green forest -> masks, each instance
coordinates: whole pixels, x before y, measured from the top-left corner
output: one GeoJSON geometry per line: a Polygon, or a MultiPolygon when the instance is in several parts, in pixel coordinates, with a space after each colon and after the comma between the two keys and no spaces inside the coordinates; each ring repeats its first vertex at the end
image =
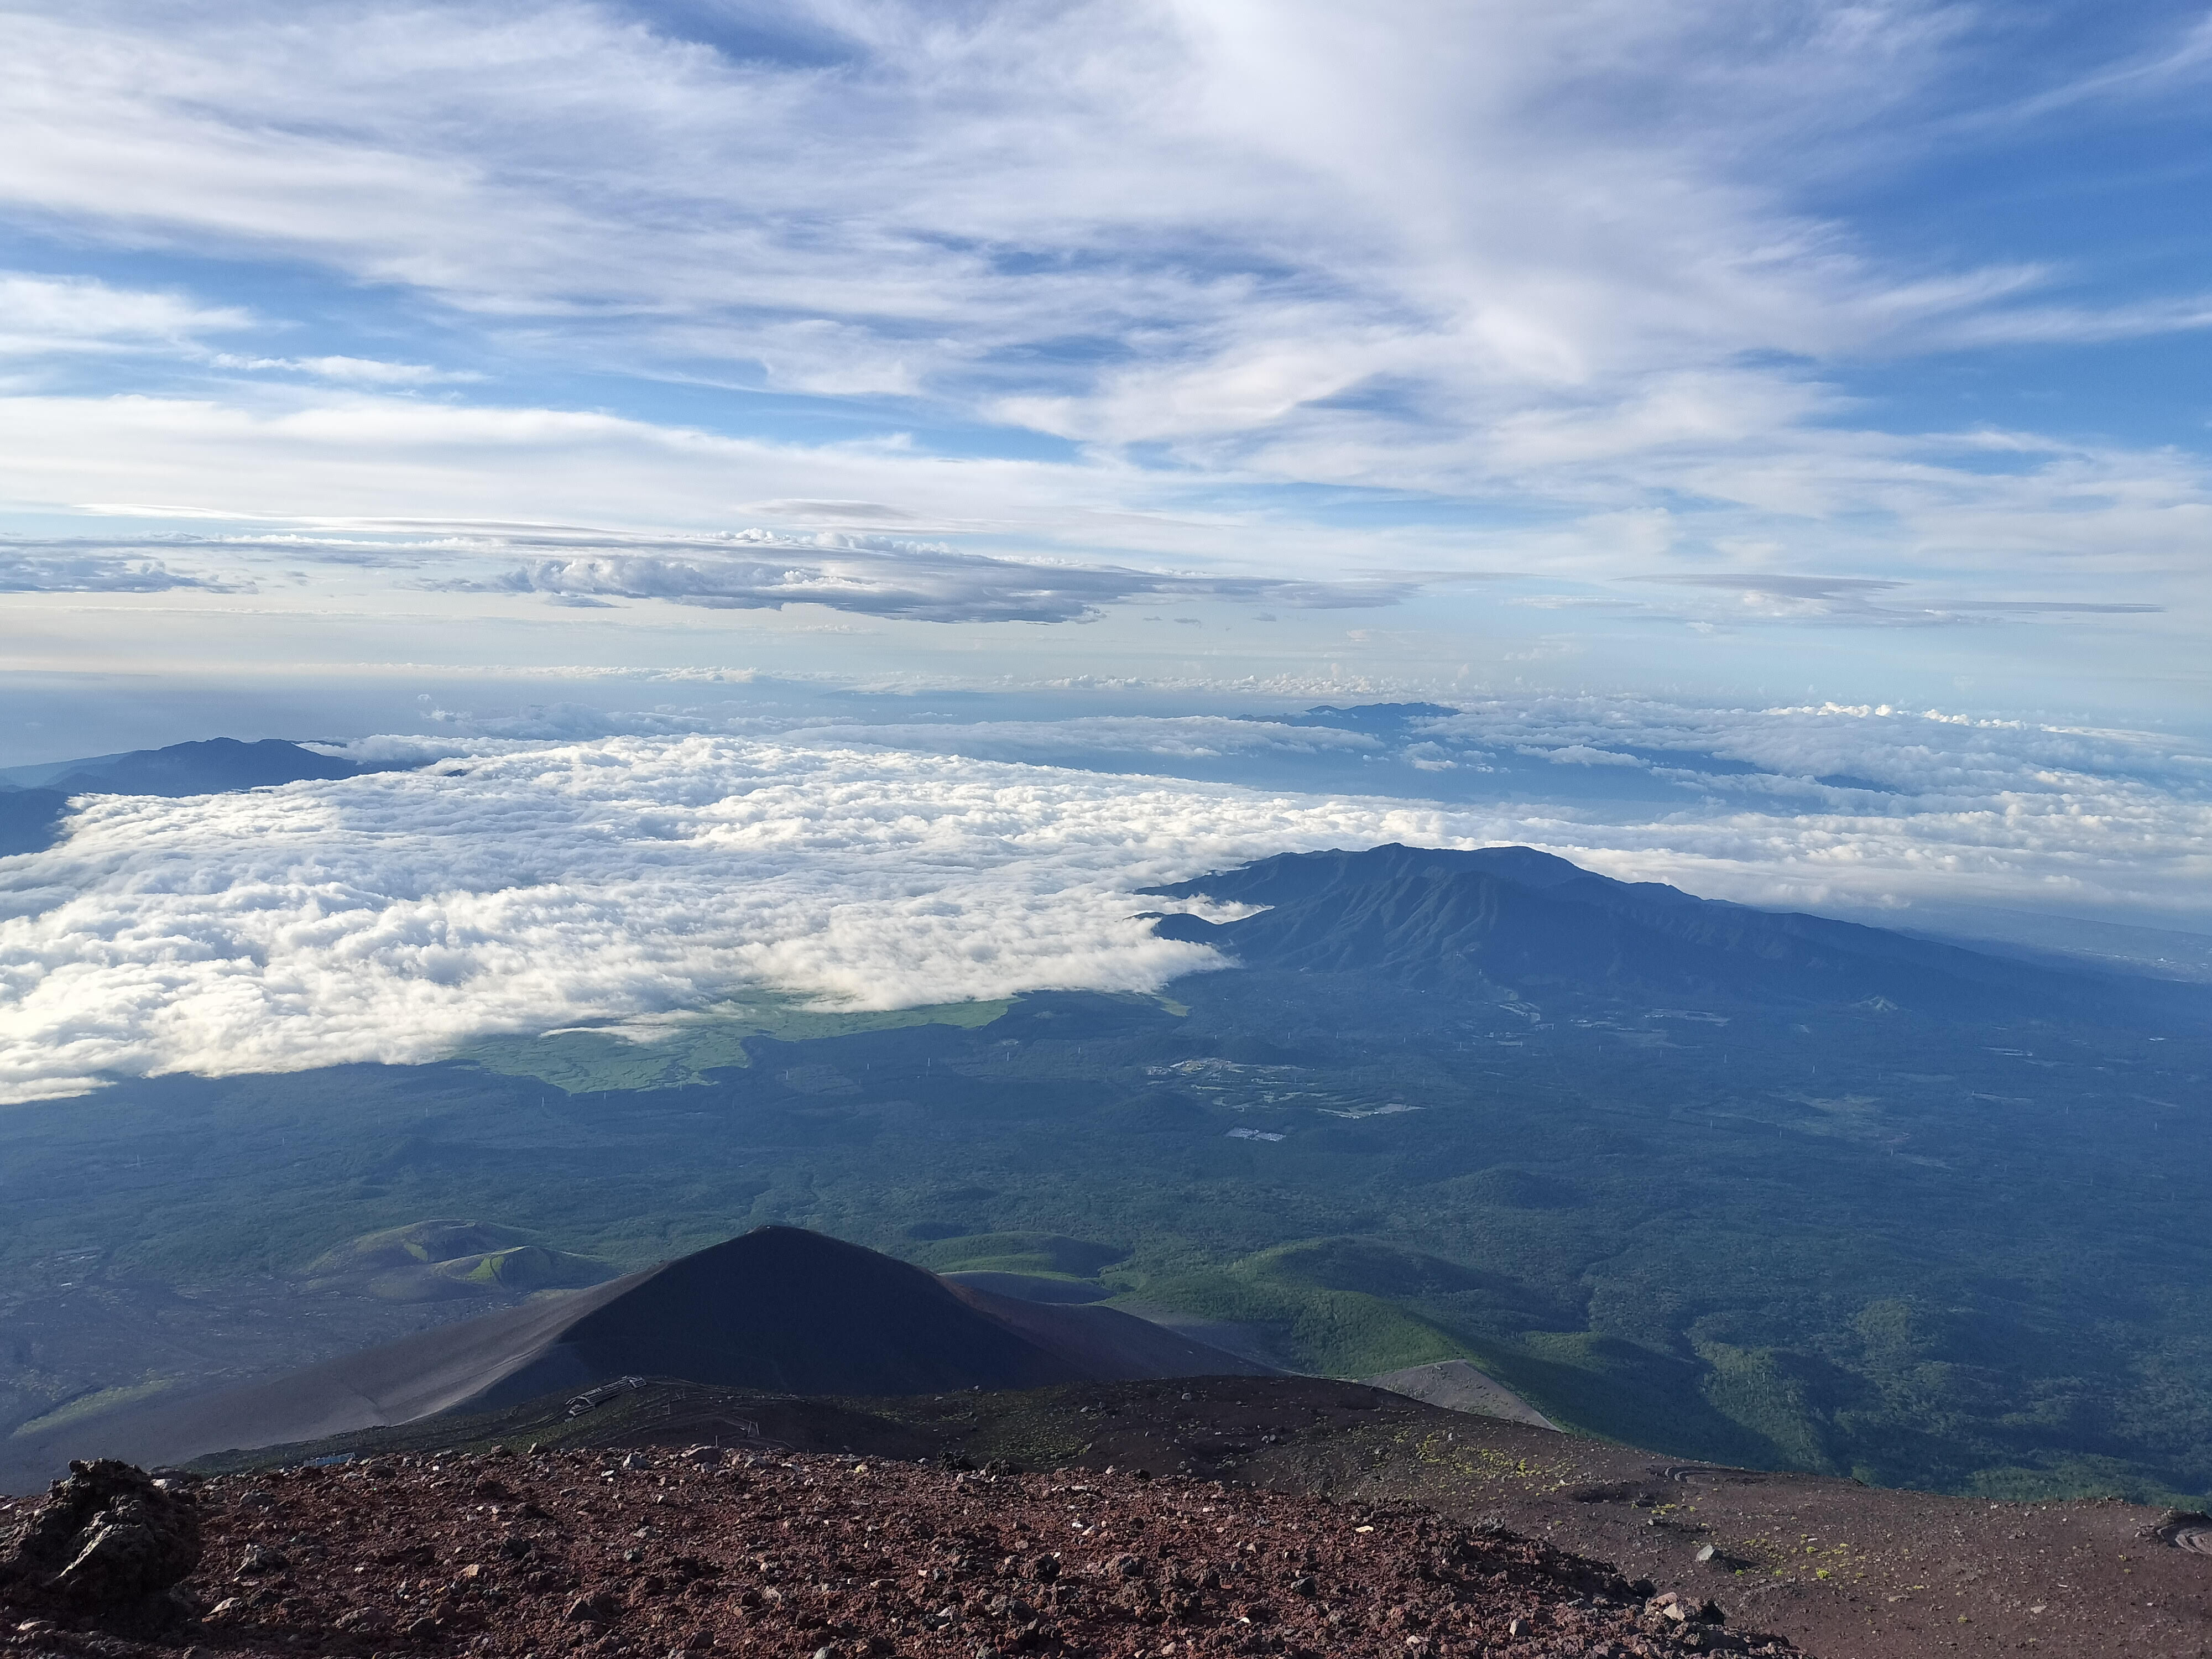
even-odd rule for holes
{"type": "MultiPolygon", "coordinates": [[[[433,1217],[469,1217],[627,1270],[771,1221],[810,1226],[931,1266],[1060,1279],[1066,1291],[1235,1324],[1288,1366],[1352,1377],[1443,1356],[1469,1356],[1565,1425],[1674,1455],[2007,1498],[2102,1492],[2199,1501],[2212,1490],[2212,1169],[2203,1102],[2212,1043],[2053,1022],[1972,1026],[1872,1006],[1810,1011],[1721,1004],[1658,1009],[1579,993],[1485,997],[1337,975],[1250,971],[1191,976],[1159,998],[1048,993],[879,1029],[741,1012],[742,1030],[690,1028],[658,1055],[611,1033],[498,1042],[442,1065],[146,1081],[0,1114],[0,1262],[12,1279],[52,1283],[54,1271],[201,1285],[291,1280],[347,1239],[433,1217]]],[[[9,1396],[18,1424],[60,1403],[25,1384],[9,1396]]]]}

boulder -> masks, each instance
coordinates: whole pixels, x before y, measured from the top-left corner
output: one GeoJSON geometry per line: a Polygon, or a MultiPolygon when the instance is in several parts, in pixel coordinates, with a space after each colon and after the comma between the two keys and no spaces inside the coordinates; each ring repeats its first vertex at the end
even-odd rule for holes
{"type": "Polygon", "coordinates": [[[0,1559],[0,1595],[23,1603],[64,1601],[90,1610],[125,1612],[144,1607],[191,1573],[201,1559],[198,1510],[188,1492],[117,1459],[72,1462],[69,1477],[57,1483],[0,1559]]]}

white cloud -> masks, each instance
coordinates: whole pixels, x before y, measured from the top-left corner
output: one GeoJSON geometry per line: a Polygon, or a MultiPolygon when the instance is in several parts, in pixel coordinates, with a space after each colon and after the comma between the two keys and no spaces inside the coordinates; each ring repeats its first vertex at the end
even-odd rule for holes
{"type": "Polygon", "coordinates": [[[428,521],[465,533],[474,524],[540,533],[558,525],[719,528],[737,514],[734,503],[802,492],[819,500],[895,501],[922,530],[949,525],[1010,532],[1056,522],[1078,526],[1124,504],[1125,469],[984,458],[951,459],[867,442],[821,447],[730,436],[592,411],[459,406],[418,398],[269,386],[258,398],[0,397],[0,496],[21,502],[153,502],[244,520],[428,521]]]}
{"type": "Polygon", "coordinates": [[[0,592],[154,592],[181,588],[222,589],[231,585],[219,577],[178,571],[142,550],[121,551],[94,548],[12,544],[0,540],[0,592]]]}
{"type": "MultiPolygon", "coordinates": [[[[1009,621],[1054,623],[1096,617],[1105,606],[1136,600],[1260,602],[1308,611],[1357,610],[1397,605],[1420,589],[1419,576],[1320,580],[1138,568],[1055,557],[986,557],[939,543],[853,531],[781,532],[757,527],[709,535],[653,535],[468,521],[447,525],[326,524],[315,533],[284,531],[195,538],[187,544],[199,558],[230,566],[241,581],[253,565],[311,563],[394,571],[394,579],[423,592],[542,596],[567,607],[611,609],[615,599],[656,600],[710,610],[761,610],[805,604],[866,616],[938,623],[1009,621]]],[[[0,585],[19,568],[28,588],[34,572],[103,566],[158,570],[151,554],[174,555],[179,537],[20,541],[15,552],[0,542],[0,585]]],[[[91,509],[107,515],[186,516],[179,507],[106,503],[91,509]]]]}
{"type": "MultiPolygon", "coordinates": [[[[2203,27],[2164,20],[2114,31],[2107,64],[1989,9],[1918,0],[1491,5],[1171,0],[933,7],[907,0],[647,9],[613,0],[141,7],[92,0],[19,9],[0,129],[0,214],[61,252],[297,306],[278,318],[156,289],[23,276],[4,348],[21,365],[0,403],[0,498],[26,514],[133,501],[261,520],[535,520],[632,531],[885,529],[1014,563],[1387,584],[1441,570],[1614,582],[1684,571],[1740,574],[1743,598],[1621,611],[1698,626],[1900,623],[2092,613],[2094,604],[2166,605],[2172,623],[2133,627],[2142,660],[2171,675],[2212,618],[2203,557],[2212,497],[2201,445],[2098,442],[2020,429],[2038,404],[1996,356],[1974,404],[1905,368],[1861,402],[1848,372],[2023,340],[2084,343],[2202,328],[2204,297],[2167,291],[2126,251],[2057,261],[1969,214],[1938,256],[1885,221],[2064,109],[2094,144],[2119,107],[2185,107],[2205,66],[2203,27]],[[1891,605],[1865,588],[1807,597],[1772,585],[1817,574],[1920,584],[1891,605]]],[[[544,550],[521,581],[576,617],[660,622],[642,599],[750,606],[805,591],[897,617],[1079,616],[1096,599],[969,598],[947,560],[855,547],[851,559],[746,573],[684,552],[544,550]]],[[[1576,643],[1498,648],[1495,665],[1590,647],[1587,610],[1576,643]]],[[[491,580],[458,544],[441,577],[491,580]]]]}
{"type": "Polygon", "coordinates": [[[1265,799],[1200,786],[1133,787],[1081,775],[890,754],[799,750],[725,740],[616,738],[556,749],[501,747],[434,770],[177,802],[108,799],[88,805],[61,848],[7,863],[10,917],[0,925],[0,1075],[11,1098],[78,1091],[103,1072],[282,1070],[349,1059],[422,1060],[483,1030],[531,1030],[701,1006],[743,986],[766,983],[856,1007],[993,996],[1036,985],[1142,988],[1210,960],[1205,951],[1151,939],[1130,887],[1275,845],[1433,831],[1429,812],[1265,799]]]}
{"type": "Polygon", "coordinates": [[[216,368],[248,372],[276,371],[302,374],[333,382],[383,387],[473,381],[483,377],[471,372],[441,369],[433,366],[342,356],[301,357],[252,357],[216,353],[209,361],[216,368]]]}
{"type": "Polygon", "coordinates": [[[934,622],[1065,622],[1097,615],[1100,606],[1139,598],[1217,598],[1325,609],[1348,609],[1396,604],[1416,586],[1412,582],[1320,582],[1263,578],[1222,578],[1052,562],[987,558],[959,553],[950,546],[871,535],[826,532],[803,538],[754,531],[652,554],[622,547],[533,556],[487,585],[503,591],[543,592],[570,603],[590,603],[595,596],[665,599],[708,608],[755,609],[805,603],[866,615],[934,622]]]}
{"type": "Polygon", "coordinates": [[[17,272],[0,272],[0,356],[26,356],[83,352],[105,353],[195,348],[202,335],[246,329],[254,322],[250,313],[234,307],[206,306],[178,293],[120,289],[90,278],[51,276],[17,272]]]}
{"type": "MultiPolygon", "coordinates": [[[[958,563],[955,548],[1099,568],[1131,562],[1205,571],[1224,592],[1288,575],[1314,585],[1282,591],[1285,605],[1388,598],[1428,574],[1539,571],[1573,579],[1639,579],[1696,557],[1701,580],[1777,595],[1781,583],[1895,581],[1899,563],[1918,566],[1910,611],[1953,611],[1984,599],[2174,605],[2199,615],[2206,602],[2199,550],[2212,519],[2212,490],[2189,457],[2091,451],[1991,432],[1934,442],[1935,459],[1889,439],[1824,444],[1761,440],[1755,462],[1744,448],[1682,447],[1651,464],[1708,506],[1639,508],[1613,460],[1595,466],[1571,447],[1542,463],[1525,457],[1524,481],[1584,509],[1566,526],[1396,526],[1353,532],[1281,509],[1259,520],[1203,503],[1211,494],[1249,487],[1239,475],[1155,471],[1107,459],[1049,460],[939,456],[880,442],[810,445],[736,437],[588,411],[460,406],[412,398],[270,386],[261,398],[0,397],[0,498],[22,502],[170,504],[151,512],[403,532],[412,520],[426,549],[441,535],[457,555],[506,535],[530,585],[605,597],[712,597],[713,573],[681,568],[698,538],[656,544],[645,526],[711,531],[770,507],[785,524],[761,532],[813,556],[837,551],[884,576],[902,562],[926,584],[958,563]],[[665,569],[593,565],[601,552],[672,560],[665,569]],[[2019,458],[1999,471],[1943,462],[1999,452],[2019,458]],[[1849,509],[1867,494],[1884,502],[1872,520],[1849,509]]],[[[1736,606],[1735,620],[1851,619],[1833,603],[1736,606]]],[[[1859,620],[1899,620],[1860,605],[1859,620]]]]}
{"type": "Polygon", "coordinates": [[[1911,585],[1896,580],[1746,574],[1680,574],[1648,577],[1647,581],[1724,592],[1734,596],[1741,618],[1831,621],[1865,625],[1929,626],[2032,615],[2116,616],[2154,614],[2165,607],[2153,603],[2079,599],[2041,599],[1954,597],[1939,604],[1910,604],[1899,592],[1911,585]]]}
{"type": "MultiPolygon", "coordinates": [[[[1460,806],[1288,793],[837,744],[834,730],[800,741],[611,736],[563,744],[382,739],[364,752],[444,760],[428,769],[188,800],[92,799],[57,849],[0,862],[0,1092],[15,1100],[78,1092],[110,1075],[283,1070],[351,1060],[422,1061],[480,1034],[667,1014],[763,985],[844,1006],[893,1006],[1057,987],[1145,989],[1210,961],[1205,951],[1150,938],[1134,889],[1279,850],[1403,840],[1434,845],[1528,841],[1614,873],[1763,903],[1836,908],[1972,901],[2212,922],[2207,758],[2136,734],[2059,731],[1871,709],[1698,710],[1623,701],[1493,705],[1415,723],[1425,759],[1524,743],[1584,762],[1631,745],[1733,752],[1792,772],[1850,769],[1904,793],[1892,799],[1796,783],[1794,797],[1714,799],[1633,820],[1557,808],[1460,806]]],[[[1201,752],[1232,732],[1129,720],[1056,732],[1064,745],[1201,752]]],[[[1255,731],[1259,744],[1348,748],[1342,737],[1277,725],[1255,731]]],[[[874,728],[876,742],[922,742],[925,732],[874,728]]]]}
{"type": "Polygon", "coordinates": [[[866,744],[988,760],[1095,768],[1171,769],[1173,763],[1248,760],[1259,757],[1360,756],[1382,752],[1386,745],[1372,735],[1323,726],[1294,726],[1260,718],[1218,715],[1105,715],[1053,720],[968,720],[957,723],[889,725],[855,721],[830,725],[798,725],[779,734],[787,741],[847,745],[866,744]]]}
{"type": "Polygon", "coordinates": [[[418,7],[248,4],[197,14],[94,4],[20,17],[0,198],[120,244],[316,261],[350,280],[410,289],[562,356],[835,396],[912,396],[1107,443],[1169,442],[1217,465],[1224,448],[1271,475],[1392,481],[1545,422],[1578,421],[1582,441],[1701,441],[1778,404],[1819,402],[1802,371],[1745,368],[1747,353],[1824,362],[1920,343],[2201,325],[2197,301],[2146,301],[2097,313],[2021,305],[2053,276],[2018,259],[1935,270],[1882,261],[1845,225],[1802,206],[1811,182],[1959,139],[1942,121],[2004,97],[1966,72],[1994,49],[1990,25],[1960,6],[1810,4],[1782,19],[1753,0],[1472,9],[1421,0],[1374,14],[1308,1],[942,8],[822,2],[684,20],[586,4],[418,7]],[[1681,395],[1703,376],[1726,396],[1681,395]]]}

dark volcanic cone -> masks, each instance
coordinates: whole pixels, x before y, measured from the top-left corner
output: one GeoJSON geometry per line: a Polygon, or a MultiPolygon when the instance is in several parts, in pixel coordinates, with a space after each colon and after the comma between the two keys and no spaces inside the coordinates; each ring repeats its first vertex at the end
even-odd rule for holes
{"type": "Polygon", "coordinates": [[[805,1230],[771,1226],[608,1284],[444,1326],[247,1387],[56,1432],[53,1461],[98,1452],[149,1464],[178,1462],[218,1449],[296,1443],[457,1410],[482,1411],[636,1376],[797,1395],[887,1395],[1167,1376],[1258,1373],[1262,1368],[1109,1308],[1032,1304],[947,1282],[913,1265],[805,1230]]]}

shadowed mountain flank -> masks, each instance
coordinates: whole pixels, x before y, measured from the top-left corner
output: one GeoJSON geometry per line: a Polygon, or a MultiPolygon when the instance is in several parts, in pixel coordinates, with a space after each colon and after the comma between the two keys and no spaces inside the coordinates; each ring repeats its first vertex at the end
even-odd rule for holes
{"type": "Polygon", "coordinates": [[[1863,925],[1697,897],[1662,884],[1619,882],[1531,848],[1423,849],[1390,844],[1370,849],[1281,855],[1147,892],[1268,907],[1257,914],[1218,925],[1186,914],[1158,918],[1159,936],[1216,946],[1249,967],[1297,972],[1380,975],[1439,986],[1564,987],[1621,994],[1832,1005],[1886,1001],[1930,1014],[2180,1018],[2202,1024],[2212,1001],[2194,987],[2054,971],[1863,925]]]}
{"type": "Polygon", "coordinates": [[[0,770],[0,856],[43,851],[60,839],[62,820],[71,797],[88,794],[179,797],[236,792],[308,780],[334,781],[381,769],[338,759],[282,739],[216,738],[142,750],[0,770]]]}
{"type": "Polygon", "coordinates": [[[1452,1359],[1405,1368],[1366,1379],[1368,1384],[1445,1409],[1553,1429],[1558,1426],[1521,1397],[1465,1360],[1452,1359]]]}
{"type": "Polygon", "coordinates": [[[0,783],[0,857],[41,851],[52,845],[58,837],[60,820],[66,810],[69,797],[60,790],[47,788],[13,788],[0,783]]]}
{"type": "Polygon", "coordinates": [[[275,738],[250,742],[230,738],[215,738],[128,753],[88,764],[56,780],[52,786],[70,793],[89,793],[160,796],[181,796],[242,790],[308,780],[331,780],[355,776],[362,769],[351,762],[326,756],[275,738]]]}
{"type": "Polygon", "coordinates": [[[773,1225],[612,1282],[436,1328],[263,1382],[161,1408],[120,1413],[9,1450],[9,1480],[20,1486],[30,1466],[97,1454],[149,1463],[176,1462],[214,1450],[306,1440],[459,1410],[488,1410],[639,1375],[792,1395],[888,1395],[1193,1375],[1253,1374],[1265,1369],[1111,1309],[1026,1303],[945,1281],[911,1264],[800,1229],[773,1225]]]}
{"type": "Polygon", "coordinates": [[[242,790],[307,780],[341,779],[378,769],[331,757],[289,741],[270,738],[253,741],[220,738],[145,750],[0,769],[0,788],[51,789],[66,795],[88,793],[134,795],[181,796],[242,790]]]}

